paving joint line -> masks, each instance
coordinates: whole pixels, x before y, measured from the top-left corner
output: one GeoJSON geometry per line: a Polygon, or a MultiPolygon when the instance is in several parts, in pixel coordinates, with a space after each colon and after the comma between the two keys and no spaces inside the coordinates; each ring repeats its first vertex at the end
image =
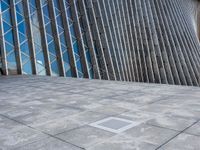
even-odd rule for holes
{"type": "MultiPolygon", "coordinates": [[[[2,114],[0,114],[2,117],[3,115],[3,117],[16,122],[22,125],[32,129],[41,133],[49,136],[59,140],[65,143],[72,145],[81,149],[85,150],[85,148],[83,148],[72,143],[66,141],[60,138],[53,135],[47,133],[43,131],[37,129],[33,127],[21,122],[9,117],[2,114]]],[[[33,142],[29,143],[26,144],[28,144],[35,143],[33,142]]],[[[36,140],[35,142],[37,142],[36,140]]]]}
{"type": "Polygon", "coordinates": [[[200,121],[200,120],[195,121],[194,123],[187,127],[183,130],[181,131],[177,134],[162,144],[155,149],[156,150],[158,150],[165,145],[171,141],[178,136],[183,133],[188,129],[200,121]]]}

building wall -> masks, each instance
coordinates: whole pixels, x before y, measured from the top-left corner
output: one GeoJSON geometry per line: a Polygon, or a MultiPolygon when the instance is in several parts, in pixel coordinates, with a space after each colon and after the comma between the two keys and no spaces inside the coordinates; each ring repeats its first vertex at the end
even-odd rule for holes
{"type": "Polygon", "coordinates": [[[199,41],[200,33],[200,14],[199,10],[200,5],[198,0],[99,0],[14,0],[0,0],[1,9],[0,20],[0,37],[2,64],[2,70],[5,75],[18,74],[30,74],[60,76],[96,79],[127,81],[159,83],[183,85],[193,85],[198,86],[200,83],[200,45],[199,41]]]}

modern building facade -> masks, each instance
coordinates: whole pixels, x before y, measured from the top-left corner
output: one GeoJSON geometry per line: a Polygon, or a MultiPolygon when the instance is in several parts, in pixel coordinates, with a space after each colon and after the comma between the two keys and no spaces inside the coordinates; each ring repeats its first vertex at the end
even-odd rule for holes
{"type": "Polygon", "coordinates": [[[18,74],[28,74],[60,76],[83,78],[113,80],[172,84],[183,85],[191,85],[200,86],[200,5],[198,0],[0,0],[0,62],[1,74],[7,75],[18,74]]]}

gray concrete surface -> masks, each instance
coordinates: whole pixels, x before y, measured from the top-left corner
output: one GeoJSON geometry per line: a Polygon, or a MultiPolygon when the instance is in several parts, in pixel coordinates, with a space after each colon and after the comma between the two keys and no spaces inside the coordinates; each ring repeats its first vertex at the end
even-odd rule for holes
{"type": "Polygon", "coordinates": [[[5,77],[0,77],[0,150],[79,150],[83,149],[92,150],[187,150],[200,150],[200,88],[196,87],[174,86],[155,84],[134,83],[110,81],[103,81],[93,80],[50,77],[28,76],[13,76],[5,77]],[[133,121],[139,125],[118,134],[110,132],[90,126],[91,123],[108,117],[117,117],[133,121]]]}

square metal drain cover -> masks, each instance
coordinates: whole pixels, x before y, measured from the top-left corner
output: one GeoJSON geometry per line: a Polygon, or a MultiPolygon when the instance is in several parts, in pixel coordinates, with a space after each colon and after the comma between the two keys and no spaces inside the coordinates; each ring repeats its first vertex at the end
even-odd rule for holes
{"type": "Polygon", "coordinates": [[[91,126],[101,129],[115,133],[120,133],[125,131],[133,127],[138,125],[139,124],[132,121],[120,118],[114,117],[110,117],[105,119],[89,124],[91,125],[89,126],[91,126]]]}

